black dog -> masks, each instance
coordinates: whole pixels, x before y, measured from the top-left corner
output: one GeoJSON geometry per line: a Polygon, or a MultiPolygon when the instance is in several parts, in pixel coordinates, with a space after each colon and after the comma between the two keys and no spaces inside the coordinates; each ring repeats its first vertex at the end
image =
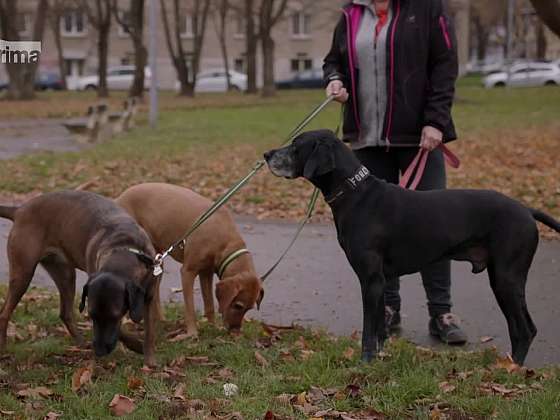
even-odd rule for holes
{"type": "Polygon", "coordinates": [[[560,232],[560,223],[542,212],[525,207],[520,203],[494,191],[484,190],[443,190],[423,192],[410,191],[377,179],[363,166],[350,150],[327,129],[301,134],[290,146],[267,152],[265,158],[273,174],[291,179],[303,176],[320,189],[332,210],[338,234],[338,240],[360,281],[363,301],[362,359],[369,361],[381,350],[386,336],[383,293],[385,278],[417,272],[427,265],[442,259],[450,259],[471,262],[473,274],[488,269],[491,286],[499,305],[507,320],[512,348],[512,356],[515,362],[522,364],[537,332],[526,307],[525,288],[527,276],[538,242],[538,232],[535,219],[560,232]]]}

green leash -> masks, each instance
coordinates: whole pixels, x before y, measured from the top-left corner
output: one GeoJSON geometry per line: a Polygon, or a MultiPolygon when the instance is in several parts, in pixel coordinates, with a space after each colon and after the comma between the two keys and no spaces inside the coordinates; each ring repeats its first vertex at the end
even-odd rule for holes
{"type": "MultiPolygon", "coordinates": [[[[217,200],[213,204],[208,210],[201,214],[185,234],[162,253],[156,255],[153,270],[154,277],[163,274],[163,262],[175,248],[185,244],[186,241],[192,234],[236,193],[253,178],[266,163],[264,160],[258,160],[250,172],[236,183],[217,200]]],[[[286,139],[282,144],[283,146],[292,141],[301,131],[306,126],[329,104],[334,100],[334,96],[329,96],[320,104],[301,122],[291,131],[286,139]]],[[[273,268],[268,270],[265,276],[269,275],[287,253],[297,238],[297,237],[311,216],[316,203],[319,192],[316,188],[308,207],[308,215],[302,220],[294,238],[279,260],[274,264],[273,268]]]]}

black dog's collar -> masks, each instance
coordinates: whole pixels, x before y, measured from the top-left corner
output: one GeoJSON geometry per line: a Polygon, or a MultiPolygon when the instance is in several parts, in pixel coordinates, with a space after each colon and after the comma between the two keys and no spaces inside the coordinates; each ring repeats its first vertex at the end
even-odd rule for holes
{"type": "Polygon", "coordinates": [[[355,190],[365,181],[371,177],[371,173],[366,167],[362,165],[358,169],[351,177],[346,178],[344,183],[332,194],[327,197],[325,197],[325,201],[329,204],[335,201],[339,198],[344,195],[347,190],[351,191],[355,190]]]}

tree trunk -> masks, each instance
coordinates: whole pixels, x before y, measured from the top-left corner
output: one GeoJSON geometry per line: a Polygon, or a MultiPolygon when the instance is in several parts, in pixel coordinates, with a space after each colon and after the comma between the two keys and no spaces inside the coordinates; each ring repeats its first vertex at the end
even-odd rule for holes
{"type": "Polygon", "coordinates": [[[98,98],[105,98],[109,96],[109,93],[107,83],[108,50],[108,42],[109,32],[102,25],[99,29],[97,51],[98,49],[98,76],[99,80],[98,91],[98,98]]]}
{"type": "Polygon", "coordinates": [[[270,97],[275,95],[276,91],[275,85],[274,70],[274,53],[275,43],[269,33],[268,36],[263,37],[262,41],[263,63],[263,84],[262,97],[270,97]]]}
{"type": "MultiPolygon", "coordinates": [[[[40,61],[23,64],[19,63],[5,63],[9,78],[9,85],[7,98],[15,100],[24,100],[33,99],[35,96],[34,88],[35,84],[35,75],[40,61]]],[[[12,41],[16,41],[20,40],[18,31],[15,23],[15,19],[10,18],[19,15],[15,1],[4,0],[0,0],[0,27],[2,38],[12,41]]],[[[46,24],[48,11],[48,0],[40,0],[36,9],[32,37],[34,41],[42,41],[46,24]]]]}
{"type": "Polygon", "coordinates": [[[539,16],[544,22],[556,35],[560,36],[560,0],[530,0],[539,16]]]}
{"type": "Polygon", "coordinates": [[[246,68],[248,80],[247,83],[247,93],[252,94],[257,93],[257,63],[256,59],[257,55],[258,39],[255,30],[255,22],[253,13],[254,13],[253,7],[254,1],[252,0],[245,0],[246,35],[246,68]]]}
{"type": "Polygon", "coordinates": [[[220,0],[219,11],[218,10],[219,17],[219,21],[217,25],[217,33],[221,51],[222,58],[224,66],[226,77],[227,89],[229,92],[232,88],[230,73],[229,60],[227,42],[227,20],[229,8],[229,0],[220,0]]]}
{"type": "Polygon", "coordinates": [[[144,0],[136,0],[131,2],[130,11],[131,24],[133,28],[131,35],[134,48],[134,53],[135,73],[133,82],[130,88],[129,95],[131,97],[143,97],[145,81],[145,70],[147,59],[147,50],[143,44],[144,22],[144,0]]]}
{"type": "Polygon", "coordinates": [[[547,40],[545,31],[545,27],[542,21],[537,22],[536,34],[537,52],[537,60],[545,60],[547,53],[547,40]]]}
{"type": "Polygon", "coordinates": [[[52,14],[50,20],[50,25],[54,40],[57,52],[57,58],[60,76],[62,87],[65,91],[67,89],[66,76],[66,71],[61,37],[60,32],[60,19],[61,15],[59,9],[52,11],[51,9],[52,14]]]}

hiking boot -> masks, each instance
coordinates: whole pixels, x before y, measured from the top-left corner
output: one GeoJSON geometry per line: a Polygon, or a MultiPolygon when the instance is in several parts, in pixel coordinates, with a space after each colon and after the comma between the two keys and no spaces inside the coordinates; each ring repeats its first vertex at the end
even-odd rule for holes
{"type": "Polygon", "coordinates": [[[449,313],[430,318],[429,327],[430,334],[439,338],[444,343],[452,345],[464,345],[467,341],[467,336],[458,325],[458,320],[455,315],[449,313]]]}
{"type": "Polygon", "coordinates": [[[399,311],[389,306],[385,306],[385,320],[387,331],[388,333],[395,332],[399,330],[401,325],[401,317],[399,311]]]}

